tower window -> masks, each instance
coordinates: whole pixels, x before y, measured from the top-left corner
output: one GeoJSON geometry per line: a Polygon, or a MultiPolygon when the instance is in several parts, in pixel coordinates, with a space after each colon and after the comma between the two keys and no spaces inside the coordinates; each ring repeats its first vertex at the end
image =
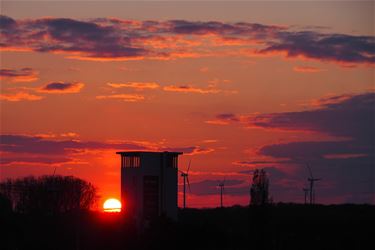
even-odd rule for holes
{"type": "Polygon", "coordinates": [[[177,169],[177,165],[178,163],[177,158],[178,160],[177,156],[170,156],[166,159],[168,159],[167,166],[168,167],[177,169]]]}
{"type": "Polygon", "coordinates": [[[138,156],[126,156],[122,158],[123,162],[122,166],[126,168],[135,168],[140,167],[140,157],[138,156]]]}

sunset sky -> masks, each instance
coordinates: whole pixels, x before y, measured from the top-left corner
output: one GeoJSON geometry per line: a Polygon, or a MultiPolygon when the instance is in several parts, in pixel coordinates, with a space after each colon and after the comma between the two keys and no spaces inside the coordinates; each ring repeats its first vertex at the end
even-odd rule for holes
{"type": "Polygon", "coordinates": [[[191,189],[186,204],[191,207],[214,207],[219,205],[217,184],[226,177],[224,205],[248,204],[252,170],[263,167],[270,177],[270,194],[275,202],[303,202],[304,196],[302,189],[307,186],[308,173],[306,163],[311,165],[315,177],[323,178],[316,185],[316,202],[321,203],[375,203],[375,92],[374,71],[375,61],[374,2],[308,1],[181,2],[115,2],[2,1],[0,23],[0,81],[0,108],[1,114],[0,133],[0,179],[34,175],[52,174],[73,175],[88,180],[98,187],[102,199],[120,196],[120,158],[114,152],[122,150],[155,150],[184,152],[179,161],[179,168],[185,170],[191,159],[190,183],[191,189]]]}

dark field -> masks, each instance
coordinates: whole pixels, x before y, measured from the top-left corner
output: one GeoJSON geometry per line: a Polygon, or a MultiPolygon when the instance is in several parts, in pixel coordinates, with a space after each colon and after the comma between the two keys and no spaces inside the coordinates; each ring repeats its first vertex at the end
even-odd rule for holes
{"type": "Polygon", "coordinates": [[[135,224],[120,214],[106,214],[95,212],[84,212],[55,215],[33,215],[15,214],[8,210],[1,209],[0,225],[1,229],[0,249],[4,250],[11,249],[144,249],[372,249],[374,242],[372,230],[375,224],[375,206],[365,205],[309,206],[289,204],[279,204],[265,207],[233,207],[221,209],[189,209],[179,212],[179,221],[175,222],[159,219],[153,222],[142,232],[138,233],[135,224]]]}

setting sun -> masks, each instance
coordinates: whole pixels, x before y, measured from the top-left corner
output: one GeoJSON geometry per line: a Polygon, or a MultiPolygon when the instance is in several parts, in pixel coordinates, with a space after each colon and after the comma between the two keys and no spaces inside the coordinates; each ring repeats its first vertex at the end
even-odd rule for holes
{"type": "Polygon", "coordinates": [[[119,200],[112,198],[110,198],[105,201],[103,205],[103,208],[105,212],[120,212],[121,210],[121,202],[119,200]]]}

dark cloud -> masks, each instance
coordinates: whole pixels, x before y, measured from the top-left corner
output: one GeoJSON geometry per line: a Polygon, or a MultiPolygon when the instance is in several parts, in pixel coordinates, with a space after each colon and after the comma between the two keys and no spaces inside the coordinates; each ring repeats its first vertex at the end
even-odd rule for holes
{"type": "Polygon", "coordinates": [[[335,155],[341,155],[341,157],[349,156],[364,155],[370,155],[374,153],[375,148],[374,144],[365,144],[350,140],[344,141],[319,141],[313,142],[309,141],[301,142],[292,142],[280,144],[275,144],[263,146],[259,151],[259,153],[266,156],[270,156],[278,158],[288,158],[297,160],[319,159],[328,158],[335,155]]]}
{"type": "Polygon", "coordinates": [[[235,114],[231,113],[224,113],[216,115],[216,119],[221,120],[236,122],[238,122],[240,120],[235,114]]]}
{"type": "MultiPolygon", "coordinates": [[[[323,179],[316,184],[317,202],[330,203],[375,203],[375,136],[374,132],[375,124],[375,93],[356,94],[358,95],[339,95],[315,100],[311,109],[297,112],[289,112],[241,116],[240,122],[247,126],[290,131],[305,131],[329,135],[333,138],[329,140],[301,141],[295,141],[265,145],[259,148],[250,160],[246,160],[233,162],[234,165],[251,168],[240,172],[251,175],[254,168],[262,168],[266,170],[270,178],[270,193],[276,201],[286,201],[303,202],[303,195],[302,188],[308,186],[309,173],[305,163],[311,164],[315,177],[323,179]]],[[[231,113],[215,116],[219,120],[225,120],[240,116],[231,113]]]]}
{"type": "Polygon", "coordinates": [[[171,25],[171,30],[173,33],[184,34],[201,34],[199,35],[210,33],[218,33],[225,32],[225,30],[231,30],[231,26],[218,22],[193,22],[181,20],[174,20],[169,22],[171,25]]]}
{"type": "Polygon", "coordinates": [[[60,41],[60,43],[55,45],[56,46],[44,45],[40,46],[37,50],[42,52],[60,50],[70,52],[74,52],[74,51],[87,53],[91,57],[132,57],[141,55],[146,51],[143,49],[133,48],[127,40],[121,37],[121,33],[111,27],[103,27],[91,22],[86,22],[63,18],[59,18],[57,19],[42,19],[37,22],[41,28],[48,28],[45,32],[55,40],[60,41]]]}
{"type": "Polygon", "coordinates": [[[341,34],[323,34],[315,32],[310,32],[305,31],[301,32],[280,32],[277,40],[271,43],[267,48],[260,50],[260,53],[279,52],[286,52],[288,57],[293,57],[302,56],[308,58],[346,63],[366,63],[371,64],[375,63],[375,38],[372,36],[356,36],[341,34]]]}
{"type": "MultiPolygon", "coordinates": [[[[228,23],[213,21],[204,22],[180,20],[162,21],[141,21],[123,20],[111,18],[100,18],[84,21],[65,18],[43,18],[31,20],[23,20],[17,21],[5,16],[1,16],[0,21],[2,25],[0,45],[3,49],[19,49],[43,52],[65,52],[71,58],[97,60],[120,60],[150,58],[155,59],[164,59],[186,57],[196,57],[218,54],[212,53],[201,54],[203,44],[197,43],[190,43],[201,36],[212,35],[211,38],[224,41],[227,39],[240,42],[240,47],[236,48],[234,44],[227,46],[233,46],[232,51],[245,55],[242,50],[246,45],[253,52],[254,43],[261,47],[255,52],[264,54],[286,52],[289,57],[301,56],[314,59],[355,64],[375,64],[374,36],[357,36],[342,34],[329,34],[312,31],[291,32],[285,27],[242,22],[228,23]]],[[[211,46],[222,46],[223,44],[213,42],[211,46]]]]}
{"type": "Polygon", "coordinates": [[[23,82],[34,81],[38,79],[37,74],[37,72],[31,68],[25,67],[27,68],[22,68],[18,70],[14,69],[0,69],[0,78],[5,78],[15,82],[23,82]]]}
{"type": "Polygon", "coordinates": [[[214,151],[214,149],[201,147],[199,146],[192,146],[188,147],[164,147],[159,149],[162,151],[166,151],[181,152],[187,155],[193,155],[202,154],[206,154],[214,151]]]}
{"type": "Polygon", "coordinates": [[[115,142],[83,141],[71,139],[65,140],[56,140],[47,138],[40,136],[16,135],[4,135],[0,135],[0,154],[1,163],[4,164],[25,162],[34,163],[61,163],[70,161],[71,158],[75,158],[78,153],[83,153],[87,150],[113,150],[113,152],[118,151],[173,151],[182,152],[188,155],[203,154],[212,152],[214,150],[207,148],[203,148],[199,146],[181,147],[158,147],[158,145],[154,143],[145,143],[129,141],[115,142]]]}
{"type": "MultiPolygon", "coordinates": [[[[32,167],[39,166],[44,166],[68,164],[89,164],[87,157],[87,151],[92,150],[99,152],[106,150],[113,150],[113,152],[123,150],[149,150],[149,148],[143,145],[129,142],[110,143],[93,141],[63,140],[52,140],[37,136],[13,135],[0,135],[0,164],[3,166],[17,167],[22,166],[32,167]]],[[[92,155],[90,159],[94,159],[92,155]]]]}
{"type": "Polygon", "coordinates": [[[52,82],[47,84],[39,90],[39,92],[54,93],[75,93],[80,92],[84,85],[83,83],[79,83],[75,82],[74,83],[64,82],[52,82]]]}
{"type": "MultiPolygon", "coordinates": [[[[16,135],[0,135],[0,150],[4,152],[19,153],[47,154],[63,154],[67,152],[85,149],[99,149],[134,150],[155,150],[155,145],[147,145],[129,142],[129,143],[124,142],[120,143],[111,143],[92,141],[64,140],[51,140],[36,136],[16,135]]],[[[195,154],[211,152],[210,149],[199,147],[201,146],[192,146],[188,147],[162,147],[157,149],[161,151],[173,151],[182,152],[188,154],[195,154]]]]}
{"type": "Polygon", "coordinates": [[[16,25],[16,21],[13,19],[9,17],[2,15],[0,15],[0,28],[1,32],[2,32],[16,25]]]}
{"type": "Polygon", "coordinates": [[[4,152],[17,153],[23,153],[40,154],[49,155],[53,154],[58,155],[63,155],[69,152],[79,151],[86,149],[107,149],[130,150],[145,150],[150,149],[145,146],[133,143],[107,143],[91,141],[63,140],[48,140],[41,137],[34,136],[14,135],[0,135],[0,150],[4,152]]]}
{"type": "Polygon", "coordinates": [[[168,85],[170,86],[166,86],[162,89],[165,91],[173,92],[188,93],[208,94],[216,94],[222,92],[224,91],[221,89],[209,87],[210,88],[203,88],[195,87],[187,85],[175,86],[177,85],[168,85]]]}
{"type": "Polygon", "coordinates": [[[288,164],[294,167],[294,173],[286,179],[281,178],[281,182],[276,181],[274,189],[280,196],[284,195],[277,190],[288,192],[296,197],[301,191],[302,185],[307,185],[308,172],[305,163],[310,163],[313,167],[314,175],[323,179],[317,185],[317,192],[321,202],[344,202],[375,203],[375,139],[374,135],[375,99],[375,93],[364,93],[366,94],[337,96],[318,100],[318,109],[296,112],[290,112],[258,115],[247,120],[248,125],[266,128],[286,130],[301,130],[328,134],[338,138],[325,141],[302,141],[265,145],[258,150],[258,154],[263,157],[268,157],[270,161],[249,161],[255,165],[274,162],[281,167],[285,168],[288,164]]]}
{"type": "Polygon", "coordinates": [[[283,30],[283,28],[276,26],[270,26],[254,23],[249,23],[241,22],[232,24],[214,21],[205,22],[195,21],[175,20],[167,22],[170,26],[170,32],[180,34],[187,34],[204,35],[208,34],[227,35],[250,35],[254,37],[259,38],[268,36],[273,33],[283,30]]]}
{"type": "Polygon", "coordinates": [[[67,163],[71,161],[71,159],[62,157],[1,157],[0,160],[0,164],[4,165],[8,164],[17,163],[23,164],[21,163],[29,163],[46,164],[67,163]]]}
{"type": "Polygon", "coordinates": [[[310,131],[324,133],[335,136],[350,138],[357,141],[365,141],[373,143],[375,122],[374,120],[375,110],[375,93],[367,93],[363,94],[355,95],[336,96],[323,100],[324,102],[319,108],[307,111],[264,114],[249,117],[247,121],[249,126],[253,126],[273,129],[310,131]]]}
{"type": "Polygon", "coordinates": [[[9,69],[0,69],[0,76],[7,77],[13,77],[24,76],[28,76],[32,74],[33,72],[34,71],[30,68],[23,68],[19,70],[9,69]]]}
{"type": "Polygon", "coordinates": [[[46,85],[43,89],[46,90],[65,90],[70,88],[74,85],[72,83],[68,83],[54,82],[55,83],[50,83],[46,85]]]}
{"type": "Polygon", "coordinates": [[[36,23],[42,27],[46,26],[49,34],[55,39],[62,41],[69,42],[76,40],[79,42],[82,41],[86,42],[97,41],[107,43],[112,39],[118,39],[118,37],[114,36],[114,30],[109,27],[102,27],[94,23],[88,22],[79,21],[71,19],[65,18],[58,18],[54,19],[42,19],[36,23]]]}
{"type": "Polygon", "coordinates": [[[113,27],[105,26],[101,26],[92,22],[78,21],[73,19],[63,18],[41,18],[43,19],[28,20],[4,27],[7,35],[3,39],[1,43],[4,48],[21,47],[28,43],[28,48],[40,52],[62,52],[71,53],[77,57],[100,58],[104,59],[128,57],[129,58],[141,56],[147,54],[146,49],[132,46],[125,33],[120,30],[113,27]]]}

